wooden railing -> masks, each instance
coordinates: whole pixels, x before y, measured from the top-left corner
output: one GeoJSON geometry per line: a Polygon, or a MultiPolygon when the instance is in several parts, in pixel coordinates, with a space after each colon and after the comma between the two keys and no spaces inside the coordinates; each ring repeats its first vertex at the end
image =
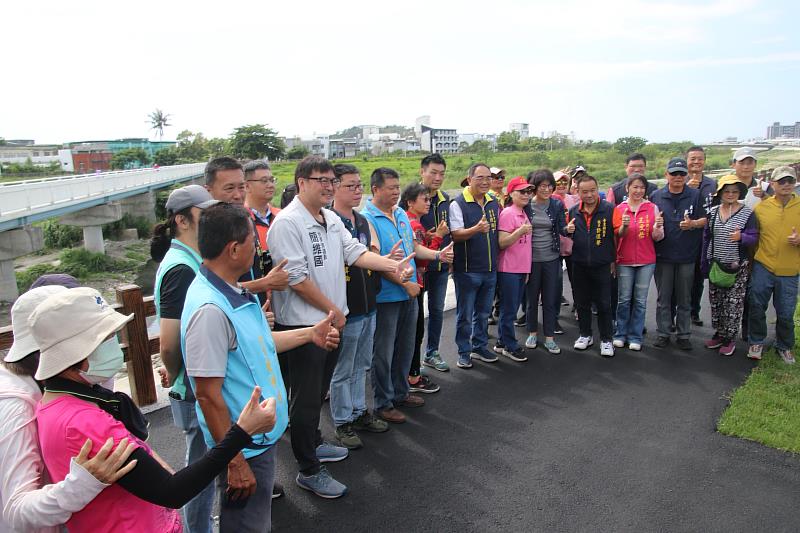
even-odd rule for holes
{"type": "MultiPolygon", "coordinates": [[[[155,316],[155,307],[153,297],[143,297],[142,290],[138,285],[122,285],[116,289],[116,304],[112,306],[116,311],[126,315],[133,314],[134,318],[121,332],[120,339],[126,363],[132,398],[140,406],[150,405],[157,401],[156,387],[152,364],[152,354],[159,353],[160,349],[160,341],[158,336],[149,336],[147,330],[147,317],[155,316]]],[[[13,342],[13,334],[11,326],[0,328],[0,349],[9,349],[13,342]]]]}

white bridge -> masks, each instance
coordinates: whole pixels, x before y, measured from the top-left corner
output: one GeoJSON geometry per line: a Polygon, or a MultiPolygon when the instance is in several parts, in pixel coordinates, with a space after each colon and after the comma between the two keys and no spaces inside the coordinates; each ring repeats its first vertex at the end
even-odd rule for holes
{"type": "Polygon", "coordinates": [[[0,232],[22,227],[37,221],[64,215],[169,186],[176,183],[198,178],[203,175],[205,162],[165,167],[118,171],[72,176],[68,176],[0,183],[0,232]]]}

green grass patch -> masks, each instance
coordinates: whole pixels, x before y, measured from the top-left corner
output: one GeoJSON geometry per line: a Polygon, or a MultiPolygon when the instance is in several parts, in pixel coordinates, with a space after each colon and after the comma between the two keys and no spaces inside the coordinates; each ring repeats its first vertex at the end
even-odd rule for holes
{"type": "MultiPolygon", "coordinates": [[[[773,350],[768,351],[743,385],[732,394],[730,405],[723,413],[716,427],[720,433],[752,440],[771,447],[800,454],[800,364],[786,365],[773,350]]],[[[800,304],[795,311],[796,340],[794,354],[800,357],[800,304]]]]}
{"type": "Polygon", "coordinates": [[[67,273],[81,280],[87,280],[91,275],[132,271],[139,265],[139,261],[113,258],[104,254],[90,252],[82,248],[65,249],[60,253],[60,265],[46,264],[38,264],[24,270],[16,272],[17,285],[20,293],[27,291],[31,285],[39,276],[50,273],[67,273]]]}

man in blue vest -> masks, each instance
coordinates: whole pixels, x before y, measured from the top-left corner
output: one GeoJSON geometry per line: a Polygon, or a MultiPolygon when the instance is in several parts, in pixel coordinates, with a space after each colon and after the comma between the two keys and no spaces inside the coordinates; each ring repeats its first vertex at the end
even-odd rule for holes
{"type": "MultiPolygon", "coordinates": [[[[186,376],[180,346],[180,320],[187,291],[202,263],[198,250],[197,231],[201,211],[217,203],[205,189],[197,184],[173,190],[166,203],[167,221],[155,227],[151,245],[152,258],[160,263],[156,275],[154,290],[155,306],[160,328],[160,357],[166,369],[166,383],[172,386],[169,395],[174,424],[183,431],[186,441],[186,465],[191,464],[206,454],[207,449],[197,418],[194,394],[186,376]]],[[[190,533],[210,533],[212,529],[212,509],[214,494],[214,485],[210,485],[183,507],[183,516],[186,527],[190,533]]]]}
{"type": "Polygon", "coordinates": [[[499,205],[493,196],[489,194],[491,175],[490,167],[482,163],[475,163],[468,168],[467,177],[462,181],[463,191],[450,205],[450,230],[454,244],[453,278],[455,283],[457,303],[457,315],[456,342],[458,350],[457,366],[464,369],[472,367],[471,358],[476,358],[482,361],[492,363],[497,361],[497,355],[488,349],[488,321],[496,284],[498,241],[497,228],[499,205]]]}
{"type": "MultiPolygon", "coordinates": [[[[401,275],[395,272],[384,272],[380,291],[377,296],[377,312],[374,345],[372,380],[374,391],[374,403],[378,416],[391,423],[401,423],[406,420],[405,416],[397,407],[419,407],[425,404],[421,397],[409,393],[410,385],[407,378],[413,358],[418,308],[417,299],[420,289],[417,280],[415,263],[411,260],[410,264],[413,268],[401,275]]],[[[366,205],[362,213],[370,224],[373,249],[378,249],[381,255],[392,255],[397,250],[407,257],[446,262],[452,261],[452,245],[440,251],[430,250],[415,240],[407,214],[397,204],[400,194],[400,182],[398,173],[390,168],[379,168],[372,172],[370,183],[373,197],[366,205]]]]}
{"type": "MultiPolygon", "coordinates": [[[[424,286],[427,292],[428,310],[426,350],[422,362],[426,366],[442,372],[449,371],[449,366],[439,355],[439,347],[443,322],[444,307],[449,275],[449,266],[440,262],[433,262],[429,263],[424,275],[424,286]]],[[[445,179],[446,165],[445,159],[439,153],[434,153],[422,158],[420,172],[421,183],[430,189],[431,200],[428,214],[421,217],[420,221],[429,234],[435,233],[438,227],[447,226],[450,197],[441,187],[445,179]]],[[[446,234],[441,245],[446,246],[450,241],[450,236],[446,234]]],[[[418,313],[424,313],[421,308],[418,313]]]]}
{"type": "Polygon", "coordinates": [[[263,398],[274,397],[276,402],[276,423],[269,432],[253,436],[253,443],[231,461],[225,473],[218,478],[221,505],[220,528],[221,532],[270,531],[271,502],[275,468],[275,445],[287,427],[288,417],[286,394],[276,352],[290,350],[304,343],[313,343],[325,349],[336,348],[339,340],[338,331],[331,326],[333,312],[313,327],[272,334],[258,300],[238,284],[239,277],[252,267],[255,235],[251,215],[243,207],[222,203],[204,209],[199,221],[198,246],[203,263],[188,290],[181,318],[181,347],[187,374],[197,398],[197,415],[207,446],[212,447],[223,438],[232,420],[236,420],[247,402],[254,386],[261,387],[263,398]]]}

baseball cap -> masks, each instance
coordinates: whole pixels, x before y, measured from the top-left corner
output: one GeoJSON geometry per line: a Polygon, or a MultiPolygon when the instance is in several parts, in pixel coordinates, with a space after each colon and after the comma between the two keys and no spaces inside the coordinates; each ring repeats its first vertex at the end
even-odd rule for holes
{"type": "Polygon", "coordinates": [[[778,181],[785,177],[789,177],[793,178],[797,181],[797,175],[796,171],[793,167],[787,166],[780,166],[775,169],[770,177],[770,181],[778,181]]]}
{"type": "Polygon", "coordinates": [[[734,162],[740,161],[747,158],[752,158],[756,161],[759,159],[756,155],[757,152],[751,147],[742,147],[735,151],[733,158],[734,162]]]}
{"type": "Polygon", "coordinates": [[[45,274],[36,279],[29,288],[33,289],[38,287],[55,285],[62,286],[69,289],[80,287],[80,284],[77,279],[70,275],[65,273],[55,273],[51,274],[45,274]]]}
{"type": "Polygon", "coordinates": [[[686,161],[682,158],[677,157],[670,160],[667,165],[667,173],[671,173],[680,171],[688,174],[688,169],[686,161]]]}
{"type": "Polygon", "coordinates": [[[203,187],[199,185],[189,185],[175,190],[170,193],[165,206],[168,211],[174,213],[190,207],[196,207],[204,209],[219,202],[213,199],[209,192],[203,187]]]}
{"type": "Polygon", "coordinates": [[[97,290],[87,287],[80,287],[75,289],[65,290],[53,295],[36,307],[29,320],[33,336],[39,347],[41,359],[34,379],[41,380],[51,378],[73,365],[87,358],[100,344],[134,318],[134,314],[126,315],[117,312],[105,301],[97,290]]]}
{"type": "Polygon", "coordinates": [[[555,181],[557,182],[562,179],[569,180],[569,178],[568,174],[564,172],[559,170],[560,171],[556,171],[553,173],[555,181]]]}
{"type": "Polygon", "coordinates": [[[12,330],[14,339],[11,347],[3,360],[10,363],[19,361],[40,348],[33,336],[30,325],[30,317],[37,306],[53,295],[68,290],[65,286],[49,285],[32,289],[18,297],[11,309],[12,330]]]}
{"type": "Polygon", "coordinates": [[[510,180],[507,186],[507,193],[509,194],[516,190],[522,190],[530,188],[532,189],[534,187],[522,176],[518,176],[510,180]]]}
{"type": "Polygon", "coordinates": [[[490,167],[490,170],[491,174],[496,175],[500,174],[505,172],[505,170],[501,168],[497,167],[490,167]]]}
{"type": "Polygon", "coordinates": [[[586,173],[587,172],[585,168],[583,166],[579,165],[575,167],[569,172],[570,177],[573,178],[579,173],[582,172],[586,173]]]}

